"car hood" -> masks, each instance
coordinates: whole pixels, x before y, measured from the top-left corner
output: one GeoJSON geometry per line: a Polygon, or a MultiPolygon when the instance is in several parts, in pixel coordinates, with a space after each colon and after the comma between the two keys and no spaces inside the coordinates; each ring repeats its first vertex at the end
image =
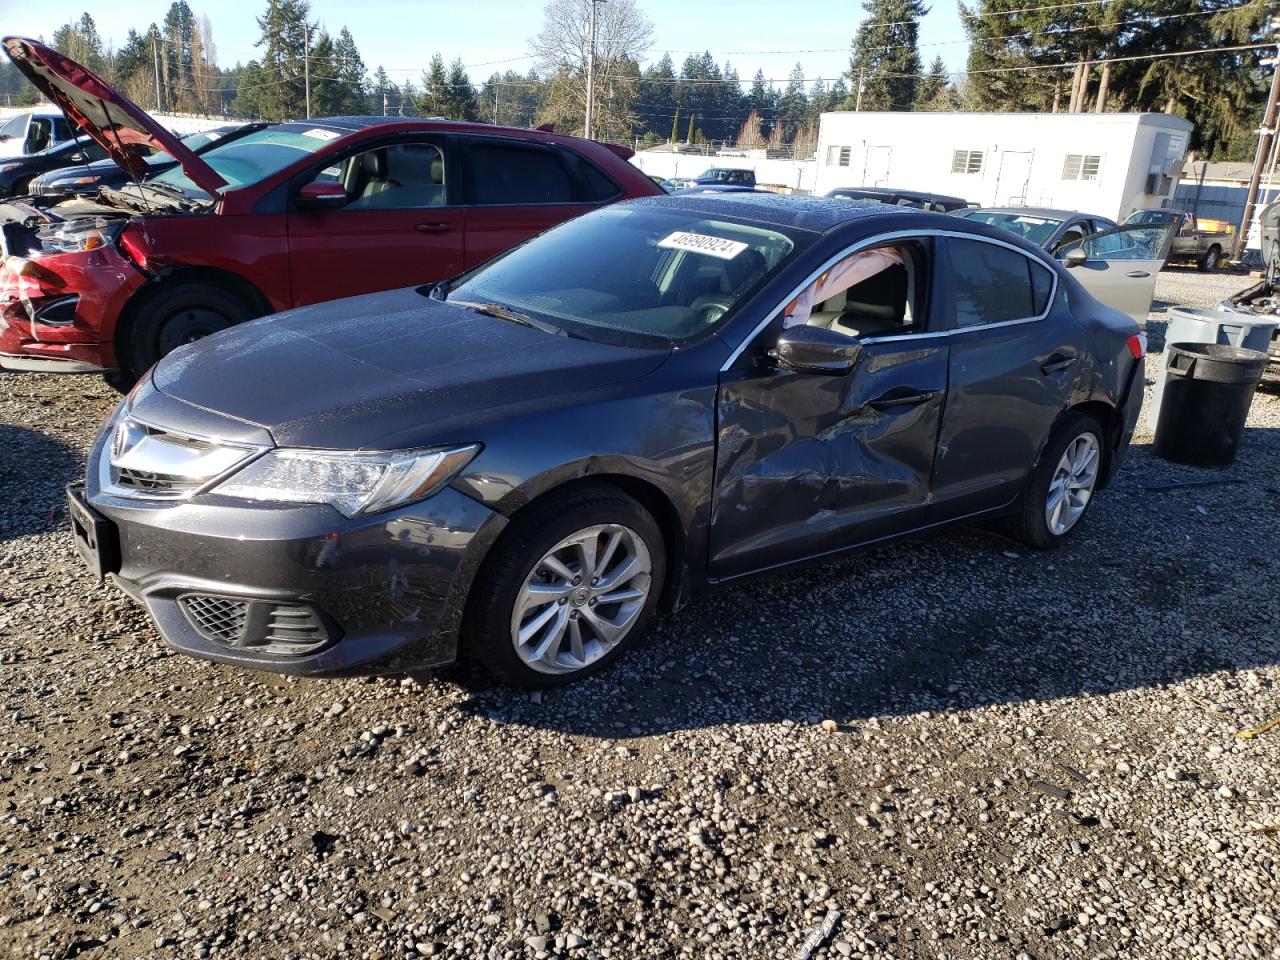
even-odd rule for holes
{"type": "Polygon", "coordinates": [[[616,346],[552,334],[427,298],[424,288],[408,288],[320,304],[250,322],[172,352],[153,369],[154,387],[191,405],[267,429],[278,445],[343,449],[407,448],[432,443],[474,441],[467,432],[479,414],[496,407],[518,405],[634,379],[659,367],[671,350],[616,346]]]}
{"type": "Polygon", "coordinates": [[[226,181],[143,110],[97,75],[78,63],[35,41],[18,37],[8,37],[3,40],[4,50],[14,64],[36,88],[62,110],[69,122],[78,127],[107,151],[110,158],[133,178],[140,179],[153,171],[145,161],[144,146],[158,149],[174,157],[192,182],[213,197],[226,185],[226,181]]]}

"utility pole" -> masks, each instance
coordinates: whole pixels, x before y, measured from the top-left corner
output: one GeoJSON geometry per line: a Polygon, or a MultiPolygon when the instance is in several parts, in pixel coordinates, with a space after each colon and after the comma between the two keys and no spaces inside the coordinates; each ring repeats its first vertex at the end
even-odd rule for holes
{"type": "Polygon", "coordinates": [[[307,120],[311,118],[311,92],[309,64],[310,60],[309,27],[309,22],[304,22],[304,79],[305,111],[307,120]]]}
{"type": "Polygon", "coordinates": [[[158,112],[162,110],[160,72],[157,39],[155,32],[152,36],[153,55],[155,78],[156,108],[158,112]]]}
{"type": "Polygon", "coordinates": [[[858,83],[856,94],[855,112],[861,112],[862,100],[865,84],[864,75],[865,77],[865,69],[859,68],[858,83]]]}
{"type": "MultiPolygon", "coordinates": [[[[1255,160],[1245,204],[1243,217],[1234,242],[1230,260],[1236,264],[1242,260],[1252,222],[1261,179],[1266,166],[1276,129],[1277,110],[1280,105],[1280,46],[1270,60],[1273,72],[1271,87],[1260,130],[1255,160]]],[[[1273,31],[1280,25],[1280,21],[1273,19],[1269,25],[1273,31]]]]}
{"type": "Polygon", "coordinates": [[[585,123],[584,135],[588,140],[592,136],[594,121],[594,85],[595,61],[597,26],[597,5],[608,0],[590,0],[589,31],[587,58],[587,77],[585,123]]]}

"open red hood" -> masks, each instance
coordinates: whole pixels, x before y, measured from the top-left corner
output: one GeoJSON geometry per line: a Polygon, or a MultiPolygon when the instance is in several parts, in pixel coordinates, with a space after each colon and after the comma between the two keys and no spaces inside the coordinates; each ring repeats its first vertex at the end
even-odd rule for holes
{"type": "Polygon", "coordinates": [[[145,161],[144,146],[160,150],[173,157],[192,181],[209,195],[216,195],[227,182],[144,111],[92,71],[38,42],[18,37],[5,37],[3,43],[5,52],[17,68],[76,125],[106,150],[109,156],[132,177],[139,180],[152,171],[145,161]]]}

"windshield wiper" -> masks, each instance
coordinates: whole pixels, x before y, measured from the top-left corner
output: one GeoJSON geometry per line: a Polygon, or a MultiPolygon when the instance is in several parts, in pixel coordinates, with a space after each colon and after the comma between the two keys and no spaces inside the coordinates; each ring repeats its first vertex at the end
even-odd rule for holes
{"type": "Polygon", "coordinates": [[[567,336],[567,332],[563,329],[545,321],[540,320],[497,303],[479,303],[464,301],[449,301],[454,304],[470,307],[479,313],[530,327],[557,336],[567,336]]]}

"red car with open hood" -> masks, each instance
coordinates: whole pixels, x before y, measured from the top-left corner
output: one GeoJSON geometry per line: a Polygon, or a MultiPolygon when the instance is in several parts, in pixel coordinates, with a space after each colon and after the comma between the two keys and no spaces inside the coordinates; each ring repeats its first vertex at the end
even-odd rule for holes
{"type": "Polygon", "coordinates": [[[452,277],[557,223],[616,200],[662,192],[627,160],[630,150],[542,130],[513,129],[472,123],[388,117],[323,118],[275,124],[197,156],[147,114],[90,70],[31,39],[5,38],[4,51],[35,86],[136,179],[91,199],[22,198],[0,205],[0,368],[76,372],[118,371],[123,382],[134,379],[172,348],[251,318],[295,306],[452,277]],[[146,154],[151,150],[165,151],[179,162],[168,172],[147,180],[146,154]]]}

